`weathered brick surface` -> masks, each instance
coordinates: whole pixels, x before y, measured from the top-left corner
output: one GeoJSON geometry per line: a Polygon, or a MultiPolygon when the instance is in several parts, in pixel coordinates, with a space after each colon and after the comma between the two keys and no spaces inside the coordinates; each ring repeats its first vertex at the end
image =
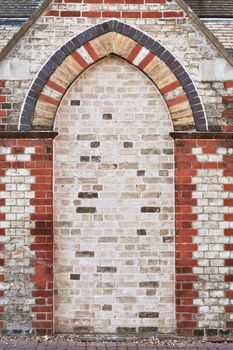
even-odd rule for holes
{"type": "Polygon", "coordinates": [[[123,333],[156,331],[165,332],[173,332],[175,328],[174,305],[174,236],[173,222],[174,218],[173,199],[173,142],[168,135],[171,128],[171,122],[163,101],[151,82],[129,64],[118,58],[110,57],[84,73],[73,85],[60,106],[56,125],[59,135],[55,141],[55,195],[54,199],[55,279],[55,306],[54,325],[56,331],[77,332],[123,333]],[[71,105],[72,100],[79,100],[81,105],[71,105]],[[111,118],[103,118],[103,115],[111,115],[111,118]],[[93,148],[93,142],[99,146],[93,148]]]}
{"type": "Polygon", "coordinates": [[[226,333],[232,329],[232,296],[231,289],[232,275],[231,271],[233,246],[231,237],[232,207],[232,173],[231,169],[232,151],[232,141],[196,139],[176,140],[176,223],[177,279],[177,324],[178,330],[181,334],[214,335],[226,333]]]}
{"type": "Polygon", "coordinates": [[[18,30],[19,30],[20,26],[16,25],[1,25],[0,23],[0,29],[1,33],[0,40],[0,52],[3,48],[9,41],[18,30]]]}
{"type": "MultiPolygon", "coordinates": [[[[21,80],[19,89],[18,82],[12,80],[12,92],[16,101],[20,104],[10,116],[12,120],[6,119],[1,120],[2,127],[15,128],[18,123],[19,112],[28,89],[36,74],[52,54],[74,36],[96,24],[102,22],[104,18],[108,19],[108,17],[99,18],[99,13],[103,12],[111,17],[119,17],[117,14],[129,13],[129,18],[124,18],[123,21],[145,32],[155,39],[160,41],[184,66],[189,74],[196,84],[199,95],[202,97],[210,125],[220,126],[222,124],[221,117],[223,107],[221,98],[223,93],[215,88],[220,82],[212,83],[200,81],[199,67],[200,63],[203,59],[212,59],[220,57],[219,53],[193,25],[188,17],[176,17],[181,15],[181,11],[175,0],[162,3],[126,3],[103,3],[55,2],[50,5],[48,11],[44,15],[40,17],[32,27],[16,45],[8,56],[10,58],[15,58],[24,59],[30,62],[27,80],[21,80]],[[152,15],[158,12],[163,14],[159,19],[152,15]],[[91,17],[81,17],[81,12],[85,12],[85,16],[91,15],[91,17]],[[133,17],[137,13],[141,13],[140,18],[133,17]],[[168,18],[165,12],[172,16],[168,18]],[[77,15],[80,13],[79,17],[71,17],[77,15]],[[62,12],[64,16],[58,16],[62,12]]],[[[50,111],[46,110],[45,115],[49,115],[50,111]]],[[[183,117],[188,116],[185,111],[183,117]]],[[[45,70],[40,78],[44,77],[45,70]]]]}
{"type": "Polygon", "coordinates": [[[0,155],[1,159],[0,168],[0,199],[0,209],[1,221],[0,225],[1,241],[1,298],[0,302],[1,316],[1,326],[4,332],[31,333],[32,331],[43,334],[52,330],[52,323],[52,237],[52,196],[51,187],[52,183],[51,140],[9,139],[1,139],[0,146],[0,155]],[[43,320],[43,325],[39,323],[43,320]]]}

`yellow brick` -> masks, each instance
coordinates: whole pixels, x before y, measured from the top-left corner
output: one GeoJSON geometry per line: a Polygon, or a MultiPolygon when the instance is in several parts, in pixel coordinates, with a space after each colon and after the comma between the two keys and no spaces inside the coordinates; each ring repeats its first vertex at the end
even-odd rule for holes
{"type": "Polygon", "coordinates": [[[109,34],[111,34],[112,33],[107,33],[91,41],[90,42],[91,45],[100,58],[108,55],[113,52],[113,48],[112,41],[110,40],[114,39],[114,36],[109,34]]]}
{"type": "Polygon", "coordinates": [[[113,43],[113,52],[118,55],[122,57],[127,58],[129,54],[132,50],[135,45],[135,41],[127,37],[120,34],[117,34],[113,43]]]}
{"type": "Polygon", "coordinates": [[[165,67],[165,65],[159,58],[155,56],[152,60],[143,70],[146,74],[150,76],[151,72],[155,70],[157,68],[158,68],[158,72],[161,68],[165,67]]]}
{"type": "Polygon", "coordinates": [[[190,107],[190,105],[188,101],[184,101],[186,102],[180,103],[179,104],[169,107],[169,109],[170,113],[174,113],[188,109],[192,109],[190,107]]]}

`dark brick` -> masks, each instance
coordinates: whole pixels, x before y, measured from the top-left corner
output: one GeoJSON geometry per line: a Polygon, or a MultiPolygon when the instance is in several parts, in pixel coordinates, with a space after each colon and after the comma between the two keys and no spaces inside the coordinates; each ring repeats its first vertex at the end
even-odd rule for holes
{"type": "Polygon", "coordinates": [[[163,237],[163,243],[171,243],[175,240],[174,239],[173,237],[163,237]]]}
{"type": "Polygon", "coordinates": [[[112,114],[103,114],[102,117],[104,120],[111,120],[112,118],[112,114]]]}
{"type": "Polygon", "coordinates": [[[76,251],[75,256],[78,257],[94,257],[95,254],[94,251],[76,251]]]}
{"type": "Polygon", "coordinates": [[[106,236],[98,238],[98,242],[103,243],[109,243],[116,242],[118,241],[118,237],[114,236],[110,237],[112,236],[107,236],[105,237],[106,236]]]}
{"type": "Polygon", "coordinates": [[[112,305],[103,305],[102,308],[103,311],[112,311],[112,305]]]}
{"type": "Polygon", "coordinates": [[[157,312],[139,312],[139,318],[157,318],[159,317],[159,313],[157,312]]]}
{"type": "Polygon", "coordinates": [[[146,292],[147,297],[148,296],[152,296],[156,295],[156,289],[147,289],[146,292]]]}
{"type": "Polygon", "coordinates": [[[232,332],[230,330],[220,329],[219,332],[220,337],[221,336],[225,336],[230,334],[232,332]]]}
{"type": "Polygon", "coordinates": [[[90,147],[93,148],[98,148],[100,146],[100,142],[94,141],[90,143],[90,147]]]}
{"type": "Polygon", "coordinates": [[[146,43],[149,38],[146,34],[143,34],[140,38],[138,42],[140,44],[143,46],[145,46],[146,43]]]}
{"type": "Polygon", "coordinates": [[[11,103],[2,103],[1,106],[2,104],[2,109],[8,110],[11,109],[11,105],[12,107],[11,103]]]}
{"type": "Polygon", "coordinates": [[[137,172],[137,176],[145,176],[145,170],[138,170],[137,172]]]}
{"type": "Polygon", "coordinates": [[[82,326],[84,327],[74,327],[74,332],[79,334],[83,334],[94,333],[94,328],[92,327],[88,327],[82,326]]]}
{"type": "Polygon", "coordinates": [[[80,280],[80,274],[70,274],[70,279],[73,280],[80,280]]]}
{"type": "Polygon", "coordinates": [[[91,156],[91,161],[94,162],[101,162],[101,156],[91,156]]]}
{"type": "Polygon", "coordinates": [[[160,284],[156,281],[146,281],[142,282],[139,282],[139,287],[142,288],[157,288],[159,285],[160,284]]]}
{"type": "Polygon", "coordinates": [[[136,328],[132,327],[118,327],[117,329],[117,333],[120,334],[129,334],[136,333],[136,328]]]}
{"type": "Polygon", "coordinates": [[[131,142],[124,142],[123,146],[125,147],[123,148],[132,148],[133,147],[133,143],[131,142]]]}
{"type": "Polygon", "coordinates": [[[141,212],[144,213],[159,213],[161,209],[159,208],[161,207],[141,207],[141,212]]]}
{"type": "Polygon", "coordinates": [[[97,266],[97,272],[108,273],[115,273],[117,272],[117,268],[116,267],[102,266],[97,266]]]}
{"type": "Polygon", "coordinates": [[[138,229],[137,231],[137,235],[141,235],[142,236],[147,234],[146,230],[144,229],[138,229]]]}
{"type": "Polygon", "coordinates": [[[158,327],[139,327],[138,330],[139,333],[151,333],[149,332],[157,333],[158,331],[158,327]]]}
{"type": "Polygon", "coordinates": [[[88,156],[80,156],[80,162],[89,162],[90,161],[90,157],[88,156]]]}
{"type": "Polygon", "coordinates": [[[78,198],[89,199],[94,198],[98,198],[98,193],[94,192],[79,192],[78,197],[78,198]]]}
{"type": "Polygon", "coordinates": [[[154,154],[158,155],[161,154],[161,150],[159,149],[142,149],[141,152],[142,155],[156,155],[154,154]]]}
{"type": "Polygon", "coordinates": [[[173,149],[163,149],[162,152],[167,155],[173,155],[173,149]]]}
{"type": "Polygon", "coordinates": [[[216,329],[206,329],[206,335],[209,336],[216,336],[218,334],[218,330],[216,329]]]}
{"type": "Polygon", "coordinates": [[[204,329],[195,329],[194,332],[194,336],[204,336],[204,329]]]}
{"type": "Polygon", "coordinates": [[[80,100],[70,100],[70,105],[73,106],[80,106],[80,100]]]}
{"type": "Polygon", "coordinates": [[[78,207],[76,210],[77,213],[96,213],[96,208],[94,207],[78,207]]]}

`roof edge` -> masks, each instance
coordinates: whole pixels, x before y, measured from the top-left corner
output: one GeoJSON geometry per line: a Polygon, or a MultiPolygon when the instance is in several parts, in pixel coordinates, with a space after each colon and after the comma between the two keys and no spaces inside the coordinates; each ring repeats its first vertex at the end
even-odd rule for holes
{"type": "Polygon", "coordinates": [[[52,1],[53,0],[45,0],[41,5],[28,19],[25,24],[24,23],[21,27],[13,36],[0,52],[0,63],[16,44],[20,39],[28,30],[35,22],[46,9],[48,6],[52,1]]]}
{"type": "Polygon", "coordinates": [[[177,3],[183,10],[191,19],[201,31],[209,40],[221,54],[226,60],[227,62],[233,66],[233,58],[228,52],[218,39],[208,28],[199,18],[191,8],[186,4],[184,0],[176,0],[177,3]]]}
{"type": "MultiPolygon", "coordinates": [[[[219,41],[214,35],[207,27],[199,18],[190,7],[186,4],[184,0],[176,0],[177,3],[183,10],[191,19],[221,54],[225,58],[227,62],[233,66],[233,58],[219,41]]],[[[22,25],[18,32],[16,32],[10,40],[4,47],[0,53],[0,63],[16,44],[20,39],[30,28],[45,10],[52,1],[53,0],[45,0],[42,4],[29,18],[26,23],[22,25]]]]}

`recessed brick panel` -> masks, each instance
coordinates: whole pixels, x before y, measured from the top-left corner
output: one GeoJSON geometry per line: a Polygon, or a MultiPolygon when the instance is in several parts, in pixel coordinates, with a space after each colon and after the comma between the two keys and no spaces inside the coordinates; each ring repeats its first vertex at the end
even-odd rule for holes
{"type": "Polygon", "coordinates": [[[60,107],[56,125],[59,135],[55,142],[55,195],[54,199],[55,207],[55,286],[56,290],[54,324],[56,331],[77,332],[76,323],[84,327],[91,327],[92,332],[123,334],[155,330],[165,332],[175,331],[174,309],[174,294],[175,290],[174,277],[174,240],[164,241],[164,235],[174,238],[173,220],[174,216],[173,197],[173,152],[163,152],[173,148],[173,140],[167,135],[171,129],[171,122],[162,98],[149,79],[138,72],[133,66],[119,58],[110,57],[89,69],[73,84],[60,107]],[[70,106],[70,99],[80,100],[80,106],[70,106]],[[74,274],[80,275],[80,279],[76,281],[70,277],[74,274]],[[66,176],[72,176],[74,181],[65,182],[66,176]],[[80,157],[87,157],[90,161],[82,162],[80,157]],[[107,115],[112,118],[102,118],[107,115]]]}

